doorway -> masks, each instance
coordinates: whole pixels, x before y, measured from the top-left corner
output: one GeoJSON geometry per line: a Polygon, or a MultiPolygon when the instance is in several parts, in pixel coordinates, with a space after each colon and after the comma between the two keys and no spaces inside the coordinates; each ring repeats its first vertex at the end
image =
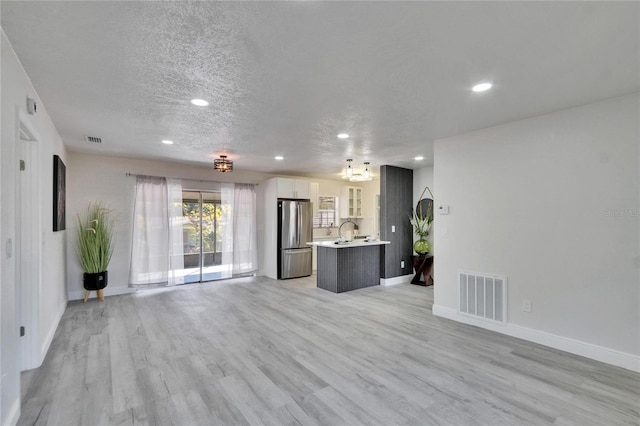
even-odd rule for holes
{"type": "Polygon", "coordinates": [[[24,371],[38,367],[41,362],[38,342],[40,295],[41,233],[40,204],[40,189],[39,180],[40,176],[39,139],[35,130],[30,124],[27,117],[18,111],[17,120],[16,156],[18,160],[16,176],[15,262],[16,304],[16,317],[19,335],[18,345],[20,370],[24,371]]]}
{"type": "Polygon", "coordinates": [[[224,233],[223,206],[221,200],[221,191],[182,190],[183,210],[183,222],[184,266],[184,283],[196,283],[228,278],[224,271],[229,271],[230,265],[225,265],[225,260],[223,254],[223,237],[224,233]]]}

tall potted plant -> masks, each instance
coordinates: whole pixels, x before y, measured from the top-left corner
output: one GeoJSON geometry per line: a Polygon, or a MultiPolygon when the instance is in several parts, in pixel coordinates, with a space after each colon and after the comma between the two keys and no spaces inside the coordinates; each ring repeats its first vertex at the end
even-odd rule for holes
{"type": "Polygon", "coordinates": [[[84,218],[77,214],[77,251],[80,263],[84,272],[83,283],[85,290],[84,302],[87,301],[90,291],[96,291],[99,299],[104,301],[103,289],[108,285],[108,275],[107,268],[113,252],[113,233],[115,221],[112,211],[104,207],[99,203],[91,203],[88,207],[84,218]]]}
{"type": "Polygon", "coordinates": [[[423,255],[429,253],[431,249],[431,245],[427,238],[434,219],[433,214],[433,204],[431,200],[425,200],[422,198],[427,190],[428,190],[433,200],[433,195],[427,185],[421,195],[416,209],[410,218],[410,222],[419,238],[414,244],[413,248],[419,255],[423,255]],[[429,206],[422,206],[423,201],[429,201],[429,206]]]}

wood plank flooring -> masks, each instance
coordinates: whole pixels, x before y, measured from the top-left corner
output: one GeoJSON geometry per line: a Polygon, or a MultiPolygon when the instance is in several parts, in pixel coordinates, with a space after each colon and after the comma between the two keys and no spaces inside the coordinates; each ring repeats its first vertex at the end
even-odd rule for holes
{"type": "Polygon", "coordinates": [[[640,418],[640,375],[621,369],[477,328],[434,317],[431,313],[434,289],[410,285],[367,288],[339,295],[315,287],[315,277],[282,282],[260,277],[165,289],[107,298],[105,302],[69,303],[42,368],[23,373],[22,425],[211,425],[546,425],[638,425],[640,418]]]}

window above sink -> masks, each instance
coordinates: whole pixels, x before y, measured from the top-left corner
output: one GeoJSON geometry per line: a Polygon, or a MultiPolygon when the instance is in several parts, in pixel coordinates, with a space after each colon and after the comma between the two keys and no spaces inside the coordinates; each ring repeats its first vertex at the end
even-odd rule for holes
{"type": "Polygon", "coordinates": [[[318,196],[318,207],[313,218],[313,228],[326,228],[335,227],[337,223],[337,202],[335,196],[318,196]]]}

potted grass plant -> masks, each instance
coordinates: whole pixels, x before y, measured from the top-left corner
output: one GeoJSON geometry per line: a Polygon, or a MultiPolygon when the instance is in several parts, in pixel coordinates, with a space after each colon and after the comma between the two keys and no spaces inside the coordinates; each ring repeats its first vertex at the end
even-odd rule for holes
{"type": "Polygon", "coordinates": [[[108,285],[108,275],[107,268],[113,254],[113,233],[115,221],[113,211],[104,207],[99,203],[90,203],[84,216],[77,215],[77,252],[81,266],[84,272],[83,283],[85,290],[85,302],[87,301],[90,291],[96,291],[99,299],[104,301],[103,290],[108,285]]]}

